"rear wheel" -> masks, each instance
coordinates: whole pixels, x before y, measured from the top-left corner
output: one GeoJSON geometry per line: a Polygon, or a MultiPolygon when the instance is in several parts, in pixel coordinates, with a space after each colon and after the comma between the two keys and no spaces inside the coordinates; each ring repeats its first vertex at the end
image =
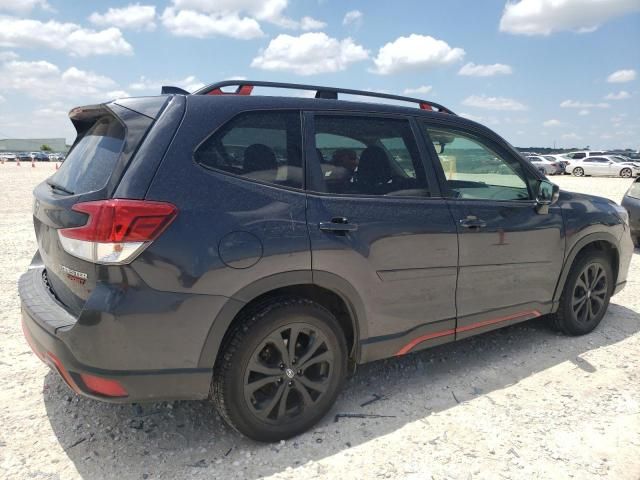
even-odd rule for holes
{"type": "Polygon", "coordinates": [[[572,172],[574,176],[578,176],[579,177],[584,176],[584,172],[583,168],[579,167],[575,167],[572,172]]]}
{"type": "Polygon", "coordinates": [[[558,310],[552,318],[555,328],[569,335],[581,335],[591,332],[600,322],[604,316],[608,307],[611,294],[613,290],[613,274],[609,258],[601,252],[595,251],[589,251],[579,257],[574,264],[565,283],[558,310]]]}
{"type": "Polygon", "coordinates": [[[250,438],[260,441],[276,441],[294,436],[307,430],[320,420],[332,406],[343,384],[347,367],[347,347],[343,332],[334,316],[322,306],[305,299],[276,299],[241,320],[231,333],[214,372],[213,387],[213,398],[221,415],[229,425],[250,438]]]}
{"type": "Polygon", "coordinates": [[[629,168],[625,168],[621,170],[620,175],[621,177],[626,178],[630,178],[632,175],[632,170],[629,168]]]}

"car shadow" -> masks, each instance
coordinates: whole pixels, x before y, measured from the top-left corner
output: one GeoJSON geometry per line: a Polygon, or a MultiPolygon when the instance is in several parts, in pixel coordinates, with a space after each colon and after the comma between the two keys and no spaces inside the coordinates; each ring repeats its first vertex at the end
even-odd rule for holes
{"type": "Polygon", "coordinates": [[[260,444],[246,438],[227,427],[207,401],[188,401],[133,405],[112,405],[77,396],[52,371],[45,377],[43,395],[48,417],[57,439],[83,478],[156,478],[168,469],[178,478],[211,474],[220,475],[225,468],[244,478],[259,478],[297,467],[309,461],[316,461],[401,428],[406,424],[454,407],[459,403],[485,396],[492,402],[491,393],[563,362],[572,362],[581,374],[596,372],[596,367],[580,356],[586,352],[619,342],[640,331],[640,313],[613,303],[597,331],[583,337],[569,337],[554,332],[540,319],[527,322],[398,358],[385,360],[361,366],[347,383],[331,412],[312,430],[288,441],[272,444],[260,444]],[[339,414],[385,415],[377,418],[340,417],[339,414]]]}

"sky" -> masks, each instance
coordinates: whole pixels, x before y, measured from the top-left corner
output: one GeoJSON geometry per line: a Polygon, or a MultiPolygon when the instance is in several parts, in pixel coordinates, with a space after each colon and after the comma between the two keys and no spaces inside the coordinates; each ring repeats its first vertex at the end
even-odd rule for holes
{"type": "Polygon", "coordinates": [[[74,106],[105,102],[116,97],[158,95],[161,85],[175,85],[192,91],[208,83],[232,78],[307,83],[409,95],[442,103],[455,112],[489,126],[516,146],[619,148],[640,148],[640,0],[395,0],[192,0],[142,1],[0,0],[0,138],[65,137],[70,144],[76,135],[66,113],[74,106]]]}

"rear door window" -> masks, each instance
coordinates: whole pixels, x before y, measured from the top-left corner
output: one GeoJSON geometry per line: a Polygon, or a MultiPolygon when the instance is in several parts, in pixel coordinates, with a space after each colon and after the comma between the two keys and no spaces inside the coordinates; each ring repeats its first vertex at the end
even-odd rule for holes
{"type": "Polygon", "coordinates": [[[315,115],[315,145],[322,171],[323,191],[336,194],[360,195],[430,196],[426,177],[409,122],[403,119],[375,117],[315,115]]]}
{"type": "Polygon", "coordinates": [[[106,185],[115,167],[125,142],[125,128],[114,116],[106,115],[97,120],[94,124],[76,143],[67,156],[61,167],[51,178],[51,182],[75,194],[97,191],[106,185]]]}
{"type": "Polygon", "coordinates": [[[260,111],[241,114],[233,119],[201,144],[194,154],[195,160],[203,167],[266,183],[295,188],[303,188],[303,175],[301,145],[301,128],[300,113],[296,111],[288,111],[268,112],[260,111]]]}

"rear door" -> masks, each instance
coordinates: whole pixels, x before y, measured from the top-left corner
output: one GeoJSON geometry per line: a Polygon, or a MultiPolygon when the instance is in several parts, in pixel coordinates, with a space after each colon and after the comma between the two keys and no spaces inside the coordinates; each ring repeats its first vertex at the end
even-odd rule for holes
{"type": "Polygon", "coordinates": [[[535,317],[550,311],[552,299],[562,264],[564,251],[564,236],[562,216],[559,206],[552,206],[547,214],[537,213],[534,195],[539,181],[529,171],[521,157],[496,136],[483,131],[467,129],[458,125],[423,122],[421,127],[440,172],[443,187],[457,224],[459,236],[459,268],[457,292],[457,339],[466,336],[513,322],[535,317]]]}
{"type": "Polygon", "coordinates": [[[441,199],[433,171],[423,163],[411,120],[402,117],[352,114],[310,113],[305,115],[306,155],[309,175],[307,219],[311,244],[314,281],[329,281],[336,285],[345,283],[357,293],[364,310],[359,322],[362,361],[373,360],[453,339],[456,313],[455,296],[458,251],[456,228],[445,200],[441,199]]]}
{"type": "Polygon", "coordinates": [[[73,146],[59,170],[35,188],[34,193],[33,216],[39,254],[45,267],[46,280],[58,299],[75,315],[79,313],[90,293],[96,285],[96,265],[70,254],[62,248],[58,234],[59,229],[81,226],[87,222],[87,215],[71,210],[76,203],[109,198],[116,187],[133,154],[158,113],[165,103],[166,97],[143,100],[137,107],[144,107],[146,114],[115,104],[75,108],[70,115],[78,134],[73,146]]]}

